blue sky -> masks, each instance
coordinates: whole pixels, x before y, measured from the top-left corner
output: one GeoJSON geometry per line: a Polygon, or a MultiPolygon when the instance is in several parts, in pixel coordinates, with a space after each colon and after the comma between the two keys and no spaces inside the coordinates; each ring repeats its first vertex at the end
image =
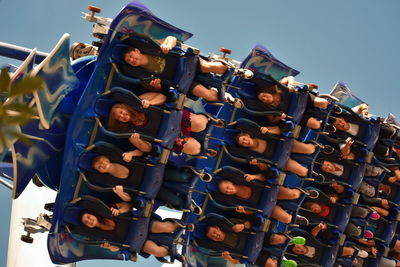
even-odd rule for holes
{"type": "MultiPolygon", "coordinates": [[[[281,1],[263,0],[234,1],[230,0],[204,0],[200,1],[180,0],[142,0],[159,18],[195,34],[187,43],[201,49],[204,53],[217,52],[221,46],[233,50],[232,57],[239,60],[243,59],[256,43],[260,43],[267,47],[275,56],[287,64],[301,71],[298,81],[318,83],[321,92],[328,93],[337,81],[344,81],[356,95],[369,104],[372,113],[384,116],[389,112],[400,114],[397,102],[400,96],[397,70],[400,59],[400,38],[399,34],[400,20],[398,13],[400,9],[400,1],[394,0],[377,1],[347,0],[324,1],[318,0],[285,0],[281,1]]],[[[103,1],[73,0],[69,1],[47,0],[26,1],[20,0],[0,0],[0,41],[12,43],[49,52],[64,32],[71,33],[71,42],[80,41],[91,43],[91,24],[80,18],[80,12],[85,11],[88,4],[102,7],[102,16],[113,17],[128,1],[119,0],[103,1]]],[[[0,249],[0,265],[5,267],[7,242],[6,238],[8,225],[5,215],[0,219],[1,234],[0,249]]],[[[0,201],[4,215],[9,212],[11,193],[0,186],[0,201]]],[[[108,266],[110,262],[81,263],[77,266],[108,266]]],[[[112,266],[126,266],[134,263],[120,263],[112,266]]],[[[9,61],[0,57],[0,66],[9,61]]],[[[148,267],[159,265],[151,262],[148,267]]]]}

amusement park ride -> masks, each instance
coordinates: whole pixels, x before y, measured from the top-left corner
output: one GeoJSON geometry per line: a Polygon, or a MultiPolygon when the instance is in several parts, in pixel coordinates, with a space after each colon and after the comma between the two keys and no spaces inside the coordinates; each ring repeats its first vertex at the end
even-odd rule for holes
{"type": "MultiPolygon", "coordinates": [[[[396,171],[399,129],[394,120],[377,118],[368,114],[363,117],[353,109],[363,103],[348,90],[344,84],[338,83],[331,95],[318,95],[317,86],[293,81],[279,83],[283,77],[295,77],[299,72],[278,60],[263,45],[256,45],[242,62],[229,58],[230,49],[220,48],[221,55],[204,56],[200,50],[184,43],[193,35],[159,19],[139,2],[131,2],[113,19],[98,16],[99,8],[90,5],[82,17],[93,24],[93,37],[98,39],[91,44],[79,43],[69,44],[69,35],[65,34],[49,54],[0,42],[0,55],[24,61],[12,74],[11,81],[17,83],[23,76],[37,76],[43,79],[42,89],[23,99],[38,110],[38,117],[21,127],[22,132],[35,137],[30,144],[17,141],[3,154],[3,163],[12,162],[12,174],[2,171],[0,182],[13,190],[13,199],[18,200],[29,194],[30,180],[38,187],[44,186],[54,191],[43,207],[49,214],[41,213],[35,219],[23,217],[26,202],[13,205],[12,223],[22,222],[25,232],[19,240],[10,241],[9,255],[17,253],[18,242],[34,243],[35,233],[47,233],[47,249],[53,264],[69,264],[86,259],[106,259],[139,261],[137,254],[148,258],[152,253],[162,263],[178,261],[187,266],[222,266],[239,263],[260,266],[350,266],[364,251],[358,246],[351,258],[337,255],[339,247],[345,247],[355,239],[344,230],[348,223],[359,223],[350,214],[353,206],[361,205],[359,189],[368,166],[380,166],[383,176],[374,180],[375,187],[385,183],[385,175],[396,171]],[[302,207],[302,203],[326,194],[316,186],[337,180],[349,195],[330,210],[337,215],[330,221],[327,216],[322,220],[336,235],[329,244],[320,243],[321,256],[306,260],[290,250],[290,246],[304,246],[311,239],[302,227],[314,225],[316,218],[304,216],[310,209],[302,207]],[[319,157],[326,154],[331,156],[346,138],[338,137],[333,121],[342,115],[357,116],[365,135],[353,141],[360,151],[347,180],[332,179],[321,173],[319,157]],[[150,70],[145,68],[135,75],[128,75],[123,69],[126,48],[133,45],[144,54],[167,66],[171,57],[176,63],[173,79],[142,76],[150,70]],[[132,113],[144,115],[142,128],[135,124],[126,131],[109,130],[111,112],[117,103],[131,106],[132,113]],[[246,237],[230,250],[207,237],[211,221],[229,225],[237,233],[247,233],[246,237]],[[287,96],[287,105],[283,111],[258,109],[256,93],[258,87],[275,86],[280,93],[278,102],[287,96]],[[279,200],[279,188],[285,186],[301,195],[285,208],[290,220],[281,222],[273,216],[274,205],[283,205],[279,200]],[[236,135],[248,131],[259,144],[266,141],[273,151],[268,156],[237,146],[236,135]],[[129,176],[120,179],[97,170],[94,163],[99,156],[109,157],[107,165],[119,166],[129,171],[129,176]],[[250,188],[250,195],[229,202],[219,191],[224,181],[239,184],[243,190],[250,188]],[[383,124],[395,132],[385,140],[391,162],[387,162],[373,154],[383,124]],[[151,151],[143,150],[139,157],[127,161],[122,157],[135,141],[135,136],[151,147],[151,151]],[[98,220],[114,229],[107,229],[86,227],[81,219],[90,210],[98,220]],[[196,132],[191,117],[189,126],[184,124],[185,112],[190,109],[190,115],[205,118],[207,122],[200,132],[196,132]],[[160,222],[175,225],[174,231],[153,233],[150,228],[162,219],[157,214],[180,219],[165,219],[160,222]],[[292,147],[299,140],[314,150],[302,159],[292,154],[292,147]],[[283,233],[285,241],[279,246],[265,246],[266,236],[272,233],[283,233]],[[193,82],[217,96],[207,101],[194,95],[193,82]],[[249,227],[244,223],[240,230],[229,219],[239,216],[241,212],[254,219],[249,227]],[[126,202],[137,203],[127,211],[115,213],[116,194],[126,202]],[[224,66],[224,73],[198,71],[203,62],[224,66]],[[164,102],[144,107],[148,91],[165,97],[164,102]],[[318,127],[312,130],[302,123],[303,113],[318,118],[318,127]],[[177,40],[177,45],[164,54],[162,41],[171,36],[177,40]],[[184,147],[192,142],[199,145],[199,152],[184,154],[184,147]],[[287,162],[300,161],[306,174],[289,168],[287,162]],[[281,130],[274,133],[265,122],[271,115],[281,130]],[[255,166],[263,170],[263,178],[252,178],[252,172],[255,166]],[[309,102],[315,98],[324,103],[323,107],[310,106],[309,102]],[[260,196],[256,203],[245,205],[257,191],[260,196]],[[157,245],[155,250],[145,249],[149,242],[157,245]],[[161,83],[159,89],[149,89],[156,81],[161,83]],[[189,136],[184,135],[185,127],[189,129],[189,136]],[[122,193],[116,188],[123,185],[122,193]],[[129,196],[127,201],[120,195],[129,196]]],[[[375,237],[367,237],[377,243],[377,251],[362,258],[366,266],[377,266],[387,258],[389,243],[395,239],[400,199],[396,181],[389,196],[390,214],[384,217],[386,229],[382,230],[376,225],[375,237]]],[[[7,267],[23,266],[9,259],[7,267]]],[[[357,227],[369,232],[368,222],[357,227]]]]}

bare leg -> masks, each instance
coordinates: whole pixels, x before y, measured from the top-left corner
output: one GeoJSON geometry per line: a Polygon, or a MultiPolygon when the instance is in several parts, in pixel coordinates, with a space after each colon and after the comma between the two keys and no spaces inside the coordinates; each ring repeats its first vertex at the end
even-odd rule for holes
{"type": "Polygon", "coordinates": [[[201,144],[195,139],[191,137],[189,137],[189,138],[186,143],[185,143],[183,147],[182,152],[189,155],[196,155],[200,153],[201,151],[201,144]]]}
{"type": "Polygon", "coordinates": [[[272,245],[279,245],[284,243],[285,241],[286,243],[287,237],[285,235],[281,234],[273,234],[272,239],[273,240],[269,243],[272,245]]]}
{"type": "Polygon", "coordinates": [[[384,216],[384,217],[389,215],[389,212],[387,210],[380,207],[372,206],[374,207],[370,207],[377,212],[382,216],[384,216]]]}
{"type": "Polygon", "coordinates": [[[277,204],[273,209],[271,215],[271,217],[277,220],[286,224],[290,223],[292,219],[292,215],[289,214],[279,206],[277,204]]]}
{"type": "Polygon", "coordinates": [[[294,188],[294,189],[289,188],[281,186],[279,188],[278,196],[278,200],[291,200],[299,198],[301,194],[300,190],[294,188]]]}
{"type": "Polygon", "coordinates": [[[201,60],[200,63],[201,72],[206,73],[212,72],[218,74],[224,74],[228,68],[226,65],[221,62],[217,61],[211,61],[201,60]]]}
{"type": "Polygon", "coordinates": [[[191,125],[191,131],[194,132],[200,132],[206,129],[206,127],[208,123],[208,118],[205,116],[201,114],[197,114],[191,113],[190,117],[191,125]]]}
{"type": "Polygon", "coordinates": [[[164,257],[168,255],[169,253],[167,248],[157,245],[156,243],[150,240],[148,240],[144,243],[143,252],[153,255],[157,257],[164,257]]]}
{"type": "Polygon", "coordinates": [[[354,254],[355,250],[354,248],[350,247],[343,247],[342,254],[341,256],[346,257],[352,256],[354,254]]]}
{"type": "Polygon", "coordinates": [[[289,158],[289,160],[288,160],[284,170],[286,170],[298,175],[299,176],[303,177],[307,176],[308,172],[308,169],[303,166],[296,161],[289,158]]]}
{"type": "Polygon", "coordinates": [[[326,109],[329,103],[328,100],[324,99],[325,98],[315,97],[314,101],[313,103],[314,107],[325,109],[326,109]]]}
{"type": "Polygon", "coordinates": [[[217,101],[218,99],[218,92],[213,90],[211,90],[200,84],[199,84],[194,87],[192,92],[194,96],[200,97],[207,101],[217,101]]]}
{"type": "Polygon", "coordinates": [[[296,140],[294,140],[293,146],[291,152],[296,153],[307,154],[311,154],[315,152],[315,145],[310,143],[303,143],[296,140]]]}
{"type": "Polygon", "coordinates": [[[175,223],[170,221],[160,222],[162,221],[153,221],[151,227],[150,232],[153,233],[170,233],[174,232],[177,228],[179,226],[175,223]]]}
{"type": "Polygon", "coordinates": [[[320,128],[321,126],[321,122],[316,119],[312,117],[310,117],[307,121],[307,127],[312,129],[316,129],[315,130],[320,128]]]}
{"type": "Polygon", "coordinates": [[[264,267],[275,267],[279,266],[277,264],[277,260],[275,259],[268,258],[266,262],[265,263],[264,267]]]}

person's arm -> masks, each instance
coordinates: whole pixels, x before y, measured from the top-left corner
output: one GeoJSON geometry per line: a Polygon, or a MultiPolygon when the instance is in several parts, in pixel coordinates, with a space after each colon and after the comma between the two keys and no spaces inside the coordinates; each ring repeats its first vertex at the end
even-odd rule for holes
{"type": "Polygon", "coordinates": [[[320,231],[325,231],[327,229],[327,225],[323,223],[321,223],[311,229],[311,235],[315,237],[319,234],[320,231]]]}
{"type": "Polygon", "coordinates": [[[142,101],[142,104],[143,108],[147,108],[151,105],[160,105],[164,104],[166,100],[166,96],[160,93],[154,92],[148,92],[139,96],[139,97],[142,101]]]}
{"type": "Polygon", "coordinates": [[[175,47],[177,43],[177,39],[173,36],[167,36],[163,41],[160,46],[160,48],[164,54],[166,54],[175,47]]]}
{"type": "Polygon", "coordinates": [[[256,159],[252,159],[249,163],[251,164],[249,165],[253,165],[257,166],[260,170],[264,171],[268,169],[268,164],[262,162],[258,162],[256,159]]]}
{"type": "MultiPolygon", "coordinates": [[[[118,209],[119,213],[118,215],[121,214],[129,212],[131,209],[132,211],[132,205],[130,203],[124,202],[119,202],[121,203],[116,203],[116,205],[118,209]]],[[[113,216],[118,216],[116,215],[115,215],[113,216]]]]}
{"type": "Polygon", "coordinates": [[[330,202],[333,204],[334,204],[339,200],[339,196],[336,194],[330,194],[329,197],[330,202]]]}
{"type": "Polygon", "coordinates": [[[152,149],[152,145],[150,142],[142,140],[139,133],[133,133],[129,139],[129,140],[136,148],[143,152],[147,153],[151,151],[152,149]]]}
{"type": "Polygon", "coordinates": [[[262,174],[246,174],[245,173],[244,178],[247,182],[250,182],[254,180],[263,181],[267,180],[266,179],[264,175],[262,174]]]}
{"type": "Polygon", "coordinates": [[[343,145],[341,148],[341,158],[344,159],[352,159],[351,152],[351,147],[354,142],[354,140],[350,137],[348,137],[345,141],[344,147],[343,145]]]}
{"type": "Polygon", "coordinates": [[[100,247],[103,248],[107,249],[113,252],[119,251],[120,249],[119,247],[111,245],[110,243],[106,242],[102,244],[101,243],[100,247]]]}
{"type": "Polygon", "coordinates": [[[134,149],[136,150],[124,152],[122,155],[124,161],[129,162],[131,161],[133,157],[141,157],[144,153],[144,152],[138,149],[134,149]]]}
{"type": "Polygon", "coordinates": [[[126,192],[124,192],[123,187],[124,186],[118,185],[113,188],[113,192],[117,195],[125,202],[131,202],[132,200],[131,196],[126,192]]]}
{"type": "Polygon", "coordinates": [[[245,210],[243,206],[238,206],[235,208],[236,212],[241,213],[248,215],[254,214],[254,212],[248,211],[245,210]]]}
{"type": "Polygon", "coordinates": [[[240,264],[240,261],[231,257],[230,253],[228,251],[224,251],[221,255],[222,258],[234,264],[240,264]]]}

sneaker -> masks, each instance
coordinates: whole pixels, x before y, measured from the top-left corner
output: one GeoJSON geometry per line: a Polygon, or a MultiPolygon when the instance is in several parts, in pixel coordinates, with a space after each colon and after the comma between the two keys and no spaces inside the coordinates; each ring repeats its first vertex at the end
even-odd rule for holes
{"type": "Polygon", "coordinates": [[[376,212],[373,212],[370,217],[372,220],[379,220],[381,216],[376,212]]]}
{"type": "Polygon", "coordinates": [[[308,197],[314,199],[318,198],[319,194],[320,193],[316,190],[312,190],[314,189],[306,191],[308,192],[308,197]]]}
{"type": "Polygon", "coordinates": [[[367,258],[369,254],[364,250],[359,250],[358,252],[358,256],[362,258],[367,258]]]}
{"type": "Polygon", "coordinates": [[[229,93],[225,92],[224,99],[224,100],[230,104],[234,104],[234,103],[236,99],[237,98],[235,98],[229,93]]]}
{"type": "Polygon", "coordinates": [[[318,89],[319,87],[319,86],[313,83],[308,83],[310,84],[307,84],[308,89],[311,91],[314,89],[318,89]]]}
{"type": "Polygon", "coordinates": [[[303,237],[301,236],[297,236],[295,237],[292,239],[291,239],[289,243],[292,244],[300,245],[304,245],[306,243],[306,239],[303,237]]]}
{"type": "Polygon", "coordinates": [[[364,237],[368,239],[372,239],[374,237],[374,233],[373,235],[372,231],[368,230],[365,230],[364,233],[364,237]]]}
{"type": "Polygon", "coordinates": [[[296,218],[296,223],[303,225],[309,225],[309,222],[307,218],[303,216],[299,215],[297,215],[296,218]]]}
{"type": "Polygon", "coordinates": [[[249,79],[253,78],[254,75],[252,71],[247,69],[240,68],[236,68],[234,71],[233,75],[236,76],[237,76],[241,77],[245,79],[249,79]]]}

